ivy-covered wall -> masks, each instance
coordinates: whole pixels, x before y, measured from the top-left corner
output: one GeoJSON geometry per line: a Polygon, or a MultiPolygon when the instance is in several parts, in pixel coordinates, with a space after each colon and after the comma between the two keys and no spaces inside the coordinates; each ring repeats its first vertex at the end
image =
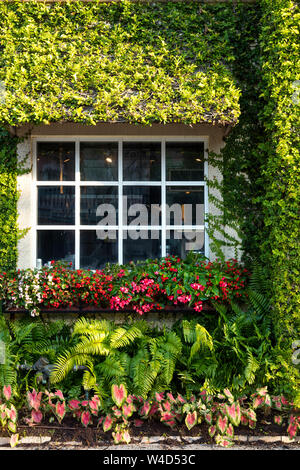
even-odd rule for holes
{"type": "Polygon", "coordinates": [[[13,137],[4,129],[0,129],[0,270],[4,271],[15,267],[17,258],[17,242],[18,238],[17,217],[17,201],[18,197],[17,190],[17,155],[16,151],[17,145],[17,139],[13,137]]]}
{"type": "Polygon", "coordinates": [[[291,339],[300,340],[300,166],[300,59],[299,36],[300,15],[297,3],[290,0],[262,0],[263,17],[260,36],[262,71],[261,93],[263,101],[263,106],[259,116],[261,124],[264,128],[266,139],[258,147],[263,156],[262,177],[265,192],[260,198],[262,203],[265,234],[261,244],[261,259],[268,268],[274,305],[274,313],[276,317],[277,335],[284,343],[291,345],[291,339]]]}
{"type": "Polygon", "coordinates": [[[124,121],[134,123],[170,122],[193,123],[201,122],[236,123],[239,113],[239,91],[234,82],[229,65],[233,59],[232,46],[228,40],[226,30],[231,27],[231,9],[223,5],[216,5],[203,9],[200,4],[191,2],[138,3],[123,0],[119,2],[82,2],[78,1],[46,3],[48,2],[0,2],[0,81],[5,82],[5,101],[0,102],[0,122],[15,125],[31,122],[42,123],[57,121],[83,122],[89,124],[124,121]]]}
{"type": "MultiPolygon", "coordinates": [[[[278,338],[282,337],[290,349],[291,339],[299,339],[299,227],[300,165],[299,152],[299,103],[296,86],[299,79],[299,7],[293,0],[263,0],[255,3],[226,2],[211,4],[192,2],[132,3],[123,1],[116,3],[82,3],[0,2],[0,79],[5,85],[5,100],[0,100],[0,120],[1,124],[45,123],[53,121],[71,121],[92,124],[99,121],[136,123],[150,125],[154,122],[208,122],[236,124],[227,138],[221,157],[211,156],[211,162],[221,169],[224,177],[221,188],[224,212],[221,218],[212,221],[212,228],[232,224],[238,229],[245,262],[249,265],[255,258],[263,263],[273,302],[273,312],[278,338]]],[[[5,186],[0,185],[3,196],[3,235],[3,253],[12,252],[3,257],[2,267],[13,264],[15,257],[16,226],[15,189],[5,198],[5,186]]],[[[6,137],[1,155],[3,179],[13,164],[11,145],[6,137]]],[[[10,175],[13,189],[16,174],[14,169],[10,175]]]]}

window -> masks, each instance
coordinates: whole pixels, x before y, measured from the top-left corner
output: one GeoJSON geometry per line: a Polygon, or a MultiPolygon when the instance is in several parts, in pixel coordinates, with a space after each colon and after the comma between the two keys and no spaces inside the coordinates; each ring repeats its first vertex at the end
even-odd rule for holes
{"type": "Polygon", "coordinates": [[[207,209],[207,189],[205,181],[207,166],[205,159],[205,139],[187,138],[96,138],[42,138],[34,141],[34,189],[36,193],[34,213],[35,241],[34,264],[45,264],[53,260],[63,260],[71,263],[76,269],[81,268],[99,269],[109,262],[122,264],[132,261],[163,257],[170,254],[185,257],[190,250],[208,255],[208,245],[205,230],[205,213],[207,209]]]}

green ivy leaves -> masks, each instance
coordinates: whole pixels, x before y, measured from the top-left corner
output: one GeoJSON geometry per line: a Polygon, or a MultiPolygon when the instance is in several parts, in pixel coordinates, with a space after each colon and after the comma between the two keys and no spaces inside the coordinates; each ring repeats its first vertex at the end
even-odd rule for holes
{"type": "Polygon", "coordinates": [[[0,122],[14,125],[31,122],[44,123],[55,121],[71,121],[92,124],[101,121],[110,122],[123,121],[148,125],[154,122],[175,122],[192,123],[203,122],[235,123],[239,115],[239,92],[228,65],[232,59],[231,45],[228,39],[227,30],[232,7],[225,8],[223,13],[218,6],[210,6],[199,12],[199,5],[168,2],[155,4],[120,2],[107,4],[100,2],[85,3],[79,2],[45,4],[35,1],[20,3],[0,2],[0,40],[2,47],[0,58],[0,78],[6,85],[5,103],[0,104],[0,122]],[[213,29],[217,17],[217,29],[213,29]]]}

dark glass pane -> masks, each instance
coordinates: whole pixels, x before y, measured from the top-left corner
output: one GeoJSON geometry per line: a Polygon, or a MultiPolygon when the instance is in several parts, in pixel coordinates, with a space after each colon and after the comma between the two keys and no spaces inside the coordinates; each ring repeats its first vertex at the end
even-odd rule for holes
{"type": "Polygon", "coordinates": [[[123,234],[123,260],[124,264],[130,262],[130,261],[145,260],[150,258],[155,259],[161,257],[161,230],[142,230],[138,231],[134,230],[125,230],[123,234]]]}
{"type": "Polygon", "coordinates": [[[161,201],[161,186],[123,186],[123,225],[127,225],[131,224],[136,225],[159,225],[161,222],[161,215],[160,211],[161,201]]]}
{"type": "Polygon", "coordinates": [[[118,180],[118,142],[80,142],[80,163],[81,181],[113,181],[118,180]]]}
{"type": "Polygon", "coordinates": [[[161,181],[161,143],[137,142],[123,142],[123,173],[125,181],[161,181]]]}
{"type": "Polygon", "coordinates": [[[81,223],[83,225],[97,225],[101,220],[107,225],[118,225],[118,188],[116,187],[96,186],[98,187],[81,187],[80,213],[81,223]]]}
{"type": "Polygon", "coordinates": [[[80,231],[80,267],[83,269],[100,269],[107,263],[118,263],[118,238],[117,231],[111,230],[112,231],[92,230],[80,231]]]}
{"type": "Polygon", "coordinates": [[[41,259],[43,265],[53,260],[59,260],[64,261],[70,263],[71,261],[73,267],[75,267],[75,232],[70,230],[37,230],[37,258],[41,259]]]}
{"type": "Polygon", "coordinates": [[[75,178],[75,142],[37,142],[37,179],[41,181],[73,181],[75,178]]]}
{"type": "Polygon", "coordinates": [[[204,178],[204,142],[170,142],[166,144],[166,181],[202,181],[204,178]]]}
{"type": "Polygon", "coordinates": [[[166,186],[166,202],[167,206],[166,211],[166,225],[204,225],[204,187],[183,186],[166,186]]]}
{"type": "Polygon", "coordinates": [[[38,187],[38,225],[75,225],[75,188],[67,186],[44,186],[42,187],[38,187]]]}
{"type": "Polygon", "coordinates": [[[166,232],[166,252],[167,256],[172,255],[178,256],[183,259],[184,259],[189,251],[192,251],[196,253],[200,253],[204,254],[204,231],[196,230],[171,230],[166,232]]]}

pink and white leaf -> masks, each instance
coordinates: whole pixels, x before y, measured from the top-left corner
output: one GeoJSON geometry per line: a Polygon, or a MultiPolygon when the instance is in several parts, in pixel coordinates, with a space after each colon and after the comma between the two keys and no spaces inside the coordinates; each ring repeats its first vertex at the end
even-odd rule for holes
{"type": "Polygon", "coordinates": [[[13,433],[17,432],[16,431],[16,423],[9,420],[7,426],[8,430],[13,433]]]}
{"type": "Polygon", "coordinates": [[[58,401],[56,404],[55,409],[55,413],[57,417],[59,422],[61,422],[64,417],[66,413],[66,407],[64,402],[62,402],[62,403],[58,401]]]}
{"type": "Polygon", "coordinates": [[[37,410],[37,411],[33,409],[31,412],[31,418],[32,422],[38,424],[42,421],[43,415],[41,411],[39,410],[37,410]]]}
{"type": "Polygon", "coordinates": [[[81,422],[85,428],[86,427],[92,422],[92,421],[90,412],[86,410],[87,411],[83,411],[81,415],[81,422]]]}
{"type": "Polygon", "coordinates": [[[127,404],[123,404],[122,408],[123,416],[126,418],[128,418],[132,416],[134,409],[132,405],[131,404],[125,405],[127,404]]]}
{"type": "Polygon", "coordinates": [[[12,393],[12,390],[10,385],[6,386],[3,386],[3,394],[6,400],[9,401],[11,397],[12,393]]]}
{"type": "Polygon", "coordinates": [[[34,409],[37,411],[40,407],[41,402],[42,392],[37,393],[35,389],[33,389],[33,391],[27,393],[27,398],[29,406],[29,407],[34,409]]]}
{"type": "Polygon", "coordinates": [[[75,410],[79,409],[81,401],[80,403],[80,401],[75,399],[71,399],[68,403],[68,406],[70,410],[75,410]]]}
{"type": "Polygon", "coordinates": [[[110,430],[112,426],[114,421],[113,417],[109,414],[105,417],[105,418],[103,422],[103,428],[104,432],[106,432],[110,430]]]}
{"type": "Polygon", "coordinates": [[[194,412],[190,412],[186,415],[185,422],[186,425],[189,431],[190,430],[197,424],[197,413],[195,410],[194,412]]]}
{"type": "Polygon", "coordinates": [[[62,394],[61,390],[56,390],[56,391],[54,395],[61,399],[63,402],[64,398],[63,393],[62,394]]]}
{"type": "Polygon", "coordinates": [[[217,420],[217,427],[218,431],[222,434],[224,434],[227,428],[228,423],[228,419],[227,416],[219,416],[217,420]]]}
{"type": "Polygon", "coordinates": [[[12,434],[10,440],[10,445],[12,448],[16,447],[19,441],[19,434],[12,434]]]}
{"type": "Polygon", "coordinates": [[[213,425],[209,427],[208,432],[210,436],[210,437],[214,437],[215,434],[217,429],[215,425],[213,425]]]}
{"type": "Polygon", "coordinates": [[[127,396],[127,392],[126,388],[124,384],[122,384],[119,386],[115,384],[111,387],[112,395],[113,400],[118,407],[121,407],[122,405],[126,400],[127,396]]]}

